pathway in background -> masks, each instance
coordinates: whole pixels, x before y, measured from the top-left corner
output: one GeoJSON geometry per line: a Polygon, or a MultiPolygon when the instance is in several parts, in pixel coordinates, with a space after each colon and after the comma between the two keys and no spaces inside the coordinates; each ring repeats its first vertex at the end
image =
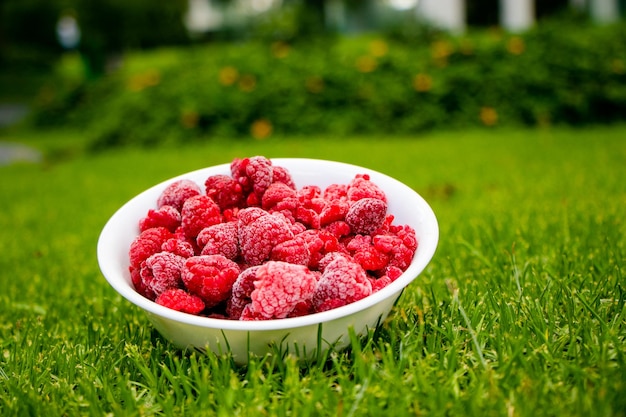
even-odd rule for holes
{"type": "MultiPolygon", "coordinates": [[[[6,142],[0,142],[0,166],[8,165],[15,162],[27,162],[36,163],[41,162],[43,157],[40,151],[20,143],[6,142]]],[[[0,129],[9,126],[22,120],[28,112],[28,106],[20,104],[0,104],[0,129]]]]}

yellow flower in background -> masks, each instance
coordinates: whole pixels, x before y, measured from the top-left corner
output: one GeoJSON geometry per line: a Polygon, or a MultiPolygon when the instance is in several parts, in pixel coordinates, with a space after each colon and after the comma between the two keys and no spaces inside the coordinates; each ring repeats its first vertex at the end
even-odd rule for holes
{"type": "Polygon", "coordinates": [[[520,55],[524,52],[525,48],[525,44],[523,39],[522,38],[518,36],[513,36],[515,37],[510,38],[507,43],[507,50],[512,54],[516,55],[520,55]]]}
{"type": "Polygon", "coordinates": [[[447,58],[454,52],[454,48],[452,44],[448,41],[444,40],[434,41],[431,47],[431,54],[434,60],[441,65],[444,66],[447,64],[447,58]]]}
{"type": "Polygon", "coordinates": [[[189,129],[195,128],[198,124],[199,118],[199,114],[195,111],[192,110],[182,111],[180,122],[181,121],[182,126],[189,129]]]}
{"type": "Polygon", "coordinates": [[[495,109],[491,107],[486,107],[486,106],[481,108],[480,113],[480,118],[483,124],[487,126],[492,126],[496,124],[498,120],[498,115],[495,109]]]}
{"type": "Polygon", "coordinates": [[[432,77],[429,75],[424,73],[420,73],[414,76],[413,82],[413,86],[416,91],[421,92],[425,92],[429,91],[432,87],[432,77]]]}
{"type": "Polygon", "coordinates": [[[158,85],[161,81],[161,74],[156,70],[149,70],[145,72],[134,76],[129,79],[127,85],[128,90],[135,92],[143,91],[146,88],[158,85]]]}
{"type": "Polygon", "coordinates": [[[623,60],[619,59],[614,59],[611,63],[611,69],[613,73],[618,74],[624,74],[626,71],[626,66],[623,60]]]}
{"type": "Polygon", "coordinates": [[[309,76],[305,81],[305,88],[311,93],[317,94],[322,92],[325,86],[324,82],[322,78],[318,76],[309,76]]]}
{"type": "Polygon", "coordinates": [[[370,54],[375,57],[382,57],[386,55],[388,53],[389,49],[388,45],[385,41],[378,39],[377,40],[373,40],[369,45],[370,54]]]}
{"type": "Polygon", "coordinates": [[[219,74],[219,81],[221,85],[228,86],[232,85],[239,79],[239,74],[237,69],[231,66],[227,66],[220,69],[219,74]]]}
{"type": "Polygon", "coordinates": [[[280,59],[284,58],[288,56],[291,50],[291,49],[290,45],[286,43],[281,41],[278,41],[271,44],[271,52],[274,57],[280,59]]]}
{"type": "Polygon", "coordinates": [[[356,62],[356,67],[359,72],[365,73],[369,73],[374,71],[377,67],[378,63],[374,57],[367,55],[365,55],[358,58],[356,62]]]}
{"type": "Polygon", "coordinates": [[[258,140],[262,140],[268,138],[272,133],[273,129],[272,125],[268,120],[264,119],[258,119],[252,123],[250,130],[251,135],[258,140]]]}
{"type": "Polygon", "coordinates": [[[240,90],[244,92],[251,92],[255,90],[257,84],[256,77],[252,75],[242,75],[239,81],[238,85],[240,90]]]}

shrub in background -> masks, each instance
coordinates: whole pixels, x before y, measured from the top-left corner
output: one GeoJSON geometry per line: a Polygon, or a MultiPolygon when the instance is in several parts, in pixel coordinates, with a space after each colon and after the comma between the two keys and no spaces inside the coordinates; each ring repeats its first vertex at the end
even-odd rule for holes
{"type": "Polygon", "coordinates": [[[248,42],[205,45],[128,55],[122,69],[94,82],[87,81],[71,87],[49,87],[39,102],[33,120],[38,125],[67,124],[84,127],[92,144],[97,148],[126,145],[152,145],[165,142],[179,143],[219,136],[264,138],[270,135],[410,134],[436,128],[465,128],[470,126],[567,124],[576,125],[621,121],[626,113],[626,24],[600,27],[566,21],[543,23],[528,33],[515,35],[493,30],[484,30],[458,37],[431,32],[407,39],[390,34],[328,39],[324,43],[248,42]]]}

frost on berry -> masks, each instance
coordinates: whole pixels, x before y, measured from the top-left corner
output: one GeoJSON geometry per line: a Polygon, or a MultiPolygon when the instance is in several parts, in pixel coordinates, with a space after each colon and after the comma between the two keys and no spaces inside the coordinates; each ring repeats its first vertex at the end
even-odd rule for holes
{"type": "Polygon", "coordinates": [[[168,205],[172,206],[179,211],[181,210],[185,201],[189,198],[202,193],[200,186],[193,181],[187,179],[183,179],[170,183],[161,193],[157,200],[157,207],[160,208],[163,206],[168,205]]]}
{"type": "Polygon", "coordinates": [[[319,280],[317,287],[313,296],[313,303],[316,309],[330,302],[342,302],[349,304],[368,296],[372,293],[372,286],[367,274],[363,268],[357,263],[342,256],[339,256],[326,266],[319,280]]]}
{"type": "Polygon", "coordinates": [[[278,319],[287,317],[296,307],[300,303],[310,299],[314,292],[317,285],[317,275],[304,266],[277,261],[269,261],[259,267],[256,271],[256,278],[254,282],[255,289],[251,292],[251,302],[250,307],[252,314],[263,319],[278,319]]]}
{"type": "Polygon", "coordinates": [[[270,185],[264,193],[261,200],[261,207],[265,210],[270,211],[276,207],[276,210],[293,209],[297,208],[297,194],[295,190],[282,182],[275,182],[270,185]]]}
{"type": "Polygon", "coordinates": [[[346,248],[350,253],[355,261],[359,263],[366,271],[377,271],[381,270],[387,266],[389,262],[389,255],[386,253],[379,250],[373,245],[371,236],[367,235],[356,235],[346,244],[346,248]]]}
{"type": "Polygon", "coordinates": [[[247,215],[240,219],[238,226],[240,251],[244,261],[251,266],[261,264],[269,259],[273,248],[278,244],[293,238],[293,234],[290,222],[285,216],[279,213],[266,213],[255,218],[247,224],[245,221],[249,219],[247,215]]]}
{"type": "Polygon", "coordinates": [[[232,176],[242,187],[244,193],[248,193],[252,192],[259,200],[265,191],[273,181],[273,171],[271,161],[265,157],[261,156],[239,159],[234,159],[231,164],[231,172],[232,176]]]}
{"type": "Polygon", "coordinates": [[[374,198],[362,198],[352,204],[347,212],[345,220],[350,226],[355,234],[369,234],[375,232],[383,223],[386,217],[387,205],[384,201],[374,198]]]}
{"type": "Polygon", "coordinates": [[[175,289],[169,289],[160,294],[155,301],[156,303],[171,309],[190,314],[198,314],[204,310],[205,305],[201,298],[190,294],[182,289],[177,288],[175,289]]]}
{"type": "Polygon", "coordinates": [[[226,312],[231,319],[238,319],[240,318],[245,307],[251,303],[251,295],[254,288],[254,282],[256,279],[256,270],[261,266],[253,266],[242,271],[234,283],[232,289],[232,294],[227,303],[226,312]]]}
{"type": "Polygon", "coordinates": [[[178,288],[182,286],[181,273],[185,258],[169,252],[160,252],[151,256],[142,263],[140,272],[141,278],[145,286],[151,289],[156,296],[171,288],[178,288]]]}
{"type": "Polygon", "coordinates": [[[162,244],[161,249],[163,251],[170,252],[177,255],[187,258],[195,255],[194,246],[188,241],[183,239],[177,238],[172,238],[167,240],[162,244]]]}
{"type": "Polygon", "coordinates": [[[129,251],[130,265],[134,268],[139,268],[142,262],[155,253],[160,252],[162,244],[167,240],[173,237],[173,235],[170,231],[163,227],[156,227],[141,232],[133,241],[130,246],[129,251]]]}
{"type": "Polygon", "coordinates": [[[184,235],[190,239],[195,239],[202,229],[221,222],[221,214],[219,206],[209,197],[205,195],[197,195],[186,200],[181,211],[182,220],[181,225],[184,235]]]}
{"type": "Polygon", "coordinates": [[[367,174],[357,174],[348,185],[347,190],[347,199],[353,202],[365,198],[374,198],[386,202],[386,196],[384,192],[380,187],[370,180],[370,176],[367,174]]]}
{"type": "Polygon", "coordinates": [[[202,255],[213,255],[220,254],[231,260],[236,259],[239,254],[238,231],[237,222],[227,222],[213,225],[203,229],[197,236],[197,243],[202,255]]]}
{"type": "Polygon", "coordinates": [[[189,258],[185,261],[182,271],[182,280],[188,291],[192,294],[199,296],[204,302],[207,308],[213,307],[229,298],[233,285],[240,273],[240,268],[235,262],[221,255],[202,255],[189,258]]]}
{"type": "Polygon", "coordinates": [[[329,201],[337,201],[346,200],[347,198],[348,184],[332,184],[324,189],[323,194],[323,198],[329,201]]]}
{"type": "Polygon", "coordinates": [[[245,199],[242,187],[235,179],[227,175],[218,174],[208,177],[205,182],[206,195],[212,198],[218,205],[222,211],[230,208],[243,206],[245,199]]]}
{"type": "Polygon", "coordinates": [[[180,212],[174,207],[169,205],[164,205],[157,209],[150,209],[145,217],[139,221],[140,232],[155,227],[164,227],[170,231],[173,232],[179,227],[181,220],[180,212]]]}
{"type": "Polygon", "coordinates": [[[296,186],[289,171],[285,167],[279,166],[273,166],[273,182],[276,183],[280,182],[295,190],[296,186]]]}
{"type": "MultiPolygon", "coordinates": [[[[406,246],[404,242],[399,236],[389,235],[378,235],[373,237],[373,245],[380,251],[388,254],[390,258],[389,265],[397,267],[403,271],[407,269],[411,262],[415,253],[415,249],[412,249],[413,245],[410,247],[406,246]]],[[[413,243],[410,239],[408,243],[413,243]]]]}
{"type": "Polygon", "coordinates": [[[308,247],[307,240],[302,235],[297,235],[292,239],[290,239],[283,242],[279,243],[272,248],[270,255],[270,259],[276,261],[282,261],[294,264],[303,265],[308,265],[311,257],[311,254],[308,247]]]}
{"type": "Polygon", "coordinates": [[[141,274],[141,267],[134,267],[130,266],[129,270],[133,286],[137,292],[146,298],[153,300],[156,298],[156,294],[149,288],[145,285],[142,279],[141,274]]]}

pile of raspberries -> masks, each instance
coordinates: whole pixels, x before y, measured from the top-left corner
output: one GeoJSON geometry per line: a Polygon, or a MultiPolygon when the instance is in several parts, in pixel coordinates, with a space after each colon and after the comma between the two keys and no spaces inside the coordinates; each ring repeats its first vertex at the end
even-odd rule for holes
{"type": "Polygon", "coordinates": [[[397,279],[411,263],[418,244],[414,230],[409,226],[393,225],[394,216],[388,213],[385,193],[365,174],[358,174],[347,184],[333,184],[324,189],[312,184],[298,189],[286,167],[274,166],[267,157],[255,156],[243,159],[235,158],[230,165],[231,175],[214,175],[207,178],[203,187],[189,179],[176,180],[165,187],[153,208],[139,222],[139,234],[129,247],[130,272],[134,288],[145,297],[163,306],[186,313],[230,320],[266,320],[300,316],[333,309],[367,297],[397,279]]]}

